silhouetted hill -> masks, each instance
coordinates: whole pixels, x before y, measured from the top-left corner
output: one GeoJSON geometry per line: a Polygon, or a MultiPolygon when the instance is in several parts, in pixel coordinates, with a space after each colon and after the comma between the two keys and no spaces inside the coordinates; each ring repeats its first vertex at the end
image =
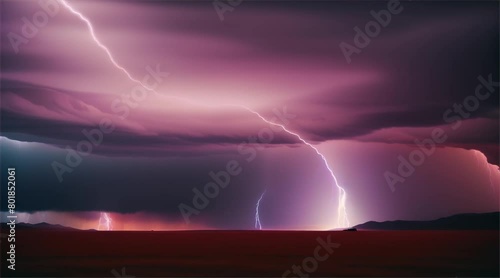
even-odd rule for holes
{"type": "Polygon", "coordinates": [[[498,230],[499,226],[500,212],[493,212],[491,213],[477,213],[460,214],[428,221],[406,221],[402,220],[379,222],[371,221],[358,225],[353,228],[369,230],[498,230]]]}
{"type": "MultiPolygon", "coordinates": [[[[55,230],[77,230],[77,229],[60,225],[56,224],[51,224],[43,222],[41,223],[34,224],[24,223],[16,223],[16,230],[19,229],[36,229],[55,230]]],[[[9,226],[5,223],[1,223],[1,226],[2,230],[7,229],[9,229],[9,226]]]]}

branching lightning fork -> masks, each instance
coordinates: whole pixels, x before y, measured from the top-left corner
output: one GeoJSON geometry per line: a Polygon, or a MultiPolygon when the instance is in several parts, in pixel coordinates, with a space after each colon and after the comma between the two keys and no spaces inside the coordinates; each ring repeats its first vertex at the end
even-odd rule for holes
{"type": "Polygon", "coordinates": [[[240,106],[255,114],[265,122],[269,124],[277,126],[282,128],[283,130],[299,139],[303,143],[314,150],[318,156],[320,156],[329,172],[337,188],[339,193],[338,216],[338,228],[351,226],[349,221],[346,210],[346,195],[345,191],[339,184],[337,179],[329,165],[327,160],[325,156],[314,146],[305,140],[298,134],[287,129],[285,126],[269,121],[262,116],[258,113],[244,106],[240,106]]]}
{"type": "MultiPolygon", "coordinates": [[[[326,157],[314,146],[305,140],[298,134],[287,129],[285,126],[269,121],[257,112],[243,105],[228,105],[230,106],[242,108],[258,116],[262,120],[268,124],[280,127],[289,134],[294,136],[314,151],[323,161],[327,169],[335,184],[333,189],[337,188],[339,193],[338,204],[338,213],[337,224],[338,228],[345,227],[350,225],[346,210],[346,198],[347,198],[345,190],[340,186],[338,181],[327,161],[326,157]]],[[[132,81],[140,85],[146,89],[157,94],[159,93],[150,88],[137,79],[133,78],[131,74],[115,60],[109,49],[103,44],[99,40],[95,34],[94,29],[89,19],[76,10],[64,0],[59,0],[65,8],[85,22],[90,32],[92,38],[99,47],[104,50],[114,66],[120,70],[132,81]]],[[[193,103],[192,100],[180,98],[179,99],[193,103]]]]}

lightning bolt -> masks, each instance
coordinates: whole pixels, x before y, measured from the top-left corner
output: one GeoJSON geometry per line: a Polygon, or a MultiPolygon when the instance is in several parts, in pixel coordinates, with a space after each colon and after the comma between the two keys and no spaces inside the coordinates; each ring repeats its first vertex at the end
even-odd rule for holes
{"type": "Polygon", "coordinates": [[[101,226],[103,226],[104,229],[102,230],[108,230],[106,231],[112,230],[112,222],[111,217],[107,214],[109,213],[102,212],[101,211],[97,229],[97,230],[101,230],[101,226]]]}
{"type": "Polygon", "coordinates": [[[258,201],[256,205],[255,223],[255,228],[259,228],[257,229],[262,230],[262,227],[259,214],[259,209],[260,203],[262,200],[262,199],[266,192],[266,189],[262,194],[258,200],[258,201]]]}
{"type": "MultiPolygon", "coordinates": [[[[337,188],[339,195],[338,199],[337,220],[337,224],[338,228],[348,227],[350,224],[346,210],[346,200],[347,196],[344,188],[340,186],[338,181],[331,168],[325,156],[313,145],[304,139],[298,134],[289,130],[283,125],[267,120],[257,112],[243,105],[229,105],[227,106],[240,107],[258,116],[260,119],[268,124],[279,127],[289,134],[294,136],[303,143],[312,149],[323,161],[334,183],[333,189],[337,188]]],[[[92,38],[99,47],[104,50],[114,66],[120,70],[132,81],[140,85],[146,89],[159,95],[159,93],[145,85],[140,81],[132,77],[132,75],[122,66],[116,61],[108,48],[102,43],[100,41],[95,34],[94,29],[89,19],[69,5],[65,0],[58,0],[65,8],[85,22],[90,32],[92,38]]],[[[180,97],[179,99],[193,103],[192,101],[180,97]]]]}
{"type": "Polygon", "coordinates": [[[90,20],[77,11],[72,7],[64,0],[59,0],[60,3],[67,9],[72,13],[77,16],[83,21],[85,22],[89,30],[92,37],[92,38],[100,48],[104,50],[112,63],[116,67],[124,73],[125,73],[128,78],[134,82],[138,84],[139,84],[145,88],[150,91],[154,91],[140,81],[134,78],[126,69],[116,62],[116,61],[108,48],[102,43],[100,41],[95,34],[95,32],[90,20]]]}

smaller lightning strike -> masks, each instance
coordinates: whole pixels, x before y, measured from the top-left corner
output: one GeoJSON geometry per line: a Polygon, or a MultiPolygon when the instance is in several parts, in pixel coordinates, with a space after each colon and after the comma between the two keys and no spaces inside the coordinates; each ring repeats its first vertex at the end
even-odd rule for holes
{"type": "Polygon", "coordinates": [[[103,230],[108,230],[106,231],[112,230],[112,222],[111,217],[107,214],[109,213],[102,212],[101,211],[98,225],[97,230],[101,230],[101,226],[103,226],[103,230]]]}
{"type": "Polygon", "coordinates": [[[265,190],[260,197],[256,205],[255,223],[255,228],[259,228],[257,229],[262,230],[262,227],[260,219],[259,210],[260,202],[262,201],[264,194],[265,196],[266,191],[267,190],[265,190]]]}

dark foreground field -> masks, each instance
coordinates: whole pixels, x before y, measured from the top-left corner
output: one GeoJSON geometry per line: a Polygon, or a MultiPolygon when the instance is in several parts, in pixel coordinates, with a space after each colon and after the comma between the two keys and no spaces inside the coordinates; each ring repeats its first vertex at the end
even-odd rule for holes
{"type": "Polygon", "coordinates": [[[294,264],[301,264],[304,258],[312,256],[318,244],[316,240],[319,236],[326,241],[328,236],[335,242],[340,244],[326,261],[320,262],[312,276],[455,276],[484,276],[499,277],[499,231],[369,231],[347,232],[223,231],[157,232],[119,232],[67,231],[26,229],[17,231],[16,248],[16,271],[6,269],[6,239],[2,237],[2,277],[18,276],[31,277],[57,276],[100,277],[121,277],[123,266],[127,275],[138,277],[163,276],[256,276],[279,277],[294,264]]]}

